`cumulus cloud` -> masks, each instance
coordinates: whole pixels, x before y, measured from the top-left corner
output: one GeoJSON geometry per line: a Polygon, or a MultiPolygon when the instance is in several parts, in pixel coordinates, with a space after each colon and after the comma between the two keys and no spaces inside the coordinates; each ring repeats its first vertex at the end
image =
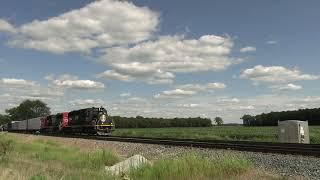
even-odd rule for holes
{"type": "Polygon", "coordinates": [[[131,96],[131,93],[121,93],[120,96],[123,97],[127,97],[131,96]]]}
{"type": "Polygon", "coordinates": [[[145,7],[138,7],[131,3],[126,1],[108,0],[101,0],[99,1],[95,1],[79,9],[73,10],[46,20],[35,20],[15,28],[9,23],[1,18],[0,23],[0,31],[5,32],[16,32],[9,41],[10,45],[18,47],[34,49],[59,54],[70,52],[77,52],[88,53],[91,49],[95,48],[110,47],[116,45],[126,45],[132,43],[136,43],[147,39],[151,37],[153,32],[156,31],[158,23],[158,14],[145,7]]]}
{"type": "Polygon", "coordinates": [[[0,32],[9,33],[15,33],[16,31],[14,27],[9,23],[6,21],[2,19],[0,19],[0,32]]]}
{"type": "MultiPolygon", "coordinates": [[[[247,69],[243,71],[242,72],[240,76],[241,78],[248,79],[252,81],[256,84],[262,83],[273,84],[286,84],[298,81],[310,80],[314,80],[319,79],[319,75],[304,74],[299,71],[300,70],[294,69],[288,69],[284,67],[280,66],[268,66],[270,67],[259,65],[252,68],[247,69]]],[[[294,86],[290,85],[292,89],[292,87],[294,86]]]]}
{"type": "Polygon", "coordinates": [[[279,42],[272,40],[268,41],[267,40],[266,44],[271,44],[269,45],[276,44],[279,42]]]}
{"type": "Polygon", "coordinates": [[[154,98],[158,99],[169,98],[181,98],[193,95],[198,93],[202,91],[207,91],[217,89],[223,89],[227,86],[225,84],[221,83],[209,83],[205,84],[187,84],[174,86],[177,88],[173,90],[162,91],[164,92],[155,95],[154,98]]]}
{"type": "Polygon", "coordinates": [[[114,79],[116,80],[125,81],[130,82],[128,81],[133,81],[134,79],[134,78],[128,75],[124,75],[113,70],[108,70],[106,71],[105,71],[97,75],[98,78],[114,79]]]}
{"type": "Polygon", "coordinates": [[[45,85],[41,85],[40,83],[33,81],[21,79],[7,78],[2,78],[4,79],[0,79],[0,113],[3,113],[4,110],[18,105],[24,100],[29,99],[34,100],[36,99],[41,100],[51,105],[56,104],[59,102],[64,95],[64,91],[62,89],[55,87],[49,87],[45,85]]]}
{"type": "Polygon", "coordinates": [[[130,64],[118,64],[118,71],[114,70],[108,70],[97,75],[98,78],[114,79],[117,80],[129,82],[136,80],[139,80],[144,81],[150,84],[168,84],[173,82],[172,78],[176,77],[172,73],[168,72],[162,72],[159,68],[158,70],[154,69],[152,69],[149,67],[139,66],[139,63],[132,63],[130,64]]]}
{"type": "Polygon", "coordinates": [[[256,51],[256,48],[251,46],[247,46],[247,47],[242,48],[241,47],[240,52],[244,53],[248,52],[252,52],[256,51]]]}
{"type": "Polygon", "coordinates": [[[45,77],[48,81],[49,79],[53,85],[59,87],[63,88],[78,89],[101,89],[105,88],[104,84],[103,83],[90,80],[79,80],[77,76],[74,76],[66,74],[60,76],[55,79],[54,76],[50,75],[45,77]]]}
{"type": "Polygon", "coordinates": [[[191,84],[177,85],[176,88],[187,90],[196,91],[203,91],[217,89],[222,89],[226,88],[226,85],[222,83],[209,83],[205,84],[191,84]]]}
{"type": "Polygon", "coordinates": [[[100,74],[101,77],[112,78],[125,81],[142,80],[152,84],[165,83],[171,83],[176,73],[183,72],[181,73],[208,71],[215,71],[222,70],[233,64],[234,59],[229,57],[233,44],[232,38],[212,35],[205,35],[197,39],[187,39],[182,36],[162,36],[155,40],[143,42],[131,47],[118,47],[108,48],[105,50],[105,54],[100,61],[113,68],[113,69],[100,74]]]}
{"type": "Polygon", "coordinates": [[[293,90],[299,90],[303,89],[303,87],[299,85],[294,85],[296,84],[288,83],[290,84],[281,85],[277,85],[271,86],[272,89],[284,91],[293,90]]]}
{"type": "Polygon", "coordinates": [[[192,103],[188,104],[178,104],[177,107],[189,108],[193,108],[198,107],[201,105],[199,104],[192,103]]]}
{"type": "Polygon", "coordinates": [[[69,105],[70,104],[73,106],[80,106],[84,107],[93,106],[100,106],[105,104],[105,102],[103,100],[99,99],[77,99],[75,100],[69,101],[69,105]]]}
{"type": "Polygon", "coordinates": [[[34,86],[39,85],[34,81],[30,81],[22,79],[8,78],[2,78],[0,82],[0,84],[14,86],[34,86]]]}
{"type": "Polygon", "coordinates": [[[217,103],[238,103],[241,101],[237,98],[230,98],[226,97],[222,97],[217,99],[217,103]]]}

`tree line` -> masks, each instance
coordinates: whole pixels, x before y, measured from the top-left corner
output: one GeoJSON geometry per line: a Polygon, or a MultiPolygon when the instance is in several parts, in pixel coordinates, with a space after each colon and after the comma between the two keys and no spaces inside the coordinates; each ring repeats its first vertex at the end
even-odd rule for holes
{"type": "Polygon", "coordinates": [[[276,126],[278,125],[278,121],[291,120],[295,120],[308,121],[309,126],[310,125],[320,125],[320,108],[315,108],[311,109],[303,109],[288,111],[275,112],[265,113],[259,114],[254,116],[246,114],[241,118],[243,121],[243,125],[246,126],[276,126]]]}
{"type": "MultiPolygon", "coordinates": [[[[130,117],[110,116],[114,121],[116,128],[150,128],[173,127],[208,127],[212,126],[211,119],[198,117],[194,118],[151,118],[139,116],[135,117],[130,117]]],[[[46,116],[50,115],[50,108],[43,102],[39,100],[26,100],[16,107],[11,108],[6,110],[6,114],[0,114],[0,125],[7,123],[11,121],[19,121],[32,118],[46,116]]],[[[223,121],[221,117],[216,117],[214,120],[217,125],[222,125],[223,121]]]]}
{"type": "Polygon", "coordinates": [[[212,126],[212,124],[211,119],[198,117],[194,118],[188,117],[190,118],[152,118],[139,116],[133,117],[109,116],[113,119],[113,120],[115,124],[116,128],[153,128],[174,127],[208,127],[212,126]]]}

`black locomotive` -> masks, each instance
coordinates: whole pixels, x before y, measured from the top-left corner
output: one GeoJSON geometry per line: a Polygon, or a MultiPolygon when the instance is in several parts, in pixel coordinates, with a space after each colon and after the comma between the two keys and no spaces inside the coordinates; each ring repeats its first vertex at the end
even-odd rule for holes
{"type": "Polygon", "coordinates": [[[102,107],[97,108],[96,106],[91,108],[82,109],[69,112],[56,113],[58,114],[43,117],[35,118],[22,121],[13,121],[9,123],[4,126],[8,131],[36,131],[44,133],[76,133],[97,134],[101,135],[106,134],[110,134],[114,130],[115,126],[112,120],[108,115],[106,109],[102,107]]]}

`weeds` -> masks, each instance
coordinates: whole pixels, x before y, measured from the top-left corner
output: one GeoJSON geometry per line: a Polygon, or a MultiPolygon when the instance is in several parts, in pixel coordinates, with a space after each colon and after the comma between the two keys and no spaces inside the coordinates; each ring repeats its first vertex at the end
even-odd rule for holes
{"type": "Polygon", "coordinates": [[[7,152],[2,154],[8,154],[10,151],[10,160],[5,164],[0,164],[0,175],[4,176],[3,179],[31,179],[35,180],[50,179],[111,179],[112,177],[104,171],[104,165],[112,165],[119,161],[119,157],[111,151],[105,150],[85,151],[75,148],[63,146],[53,141],[35,140],[31,142],[24,142],[9,136],[4,137],[0,137],[1,152],[7,152]]]}
{"type": "Polygon", "coordinates": [[[13,149],[13,140],[7,138],[3,135],[1,135],[0,138],[0,158],[1,162],[4,162],[8,157],[9,153],[11,153],[13,149]]]}
{"type": "Polygon", "coordinates": [[[133,179],[146,179],[171,180],[179,180],[185,179],[189,180],[198,179],[228,179],[228,177],[232,177],[240,175],[244,173],[251,168],[251,164],[247,160],[243,158],[230,155],[223,156],[210,159],[192,153],[190,154],[186,154],[181,157],[179,157],[172,159],[166,159],[160,160],[156,162],[152,165],[146,165],[140,168],[131,171],[130,176],[133,179]]]}

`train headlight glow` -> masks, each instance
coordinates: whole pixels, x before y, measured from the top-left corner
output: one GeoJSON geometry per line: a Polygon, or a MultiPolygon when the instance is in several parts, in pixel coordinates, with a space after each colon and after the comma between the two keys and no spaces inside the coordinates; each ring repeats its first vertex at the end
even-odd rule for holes
{"type": "Polygon", "coordinates": [[[100,116],[100,120],[101,122],[105,122],[106,120],[106,115],[104,114],[100,116]]]}

